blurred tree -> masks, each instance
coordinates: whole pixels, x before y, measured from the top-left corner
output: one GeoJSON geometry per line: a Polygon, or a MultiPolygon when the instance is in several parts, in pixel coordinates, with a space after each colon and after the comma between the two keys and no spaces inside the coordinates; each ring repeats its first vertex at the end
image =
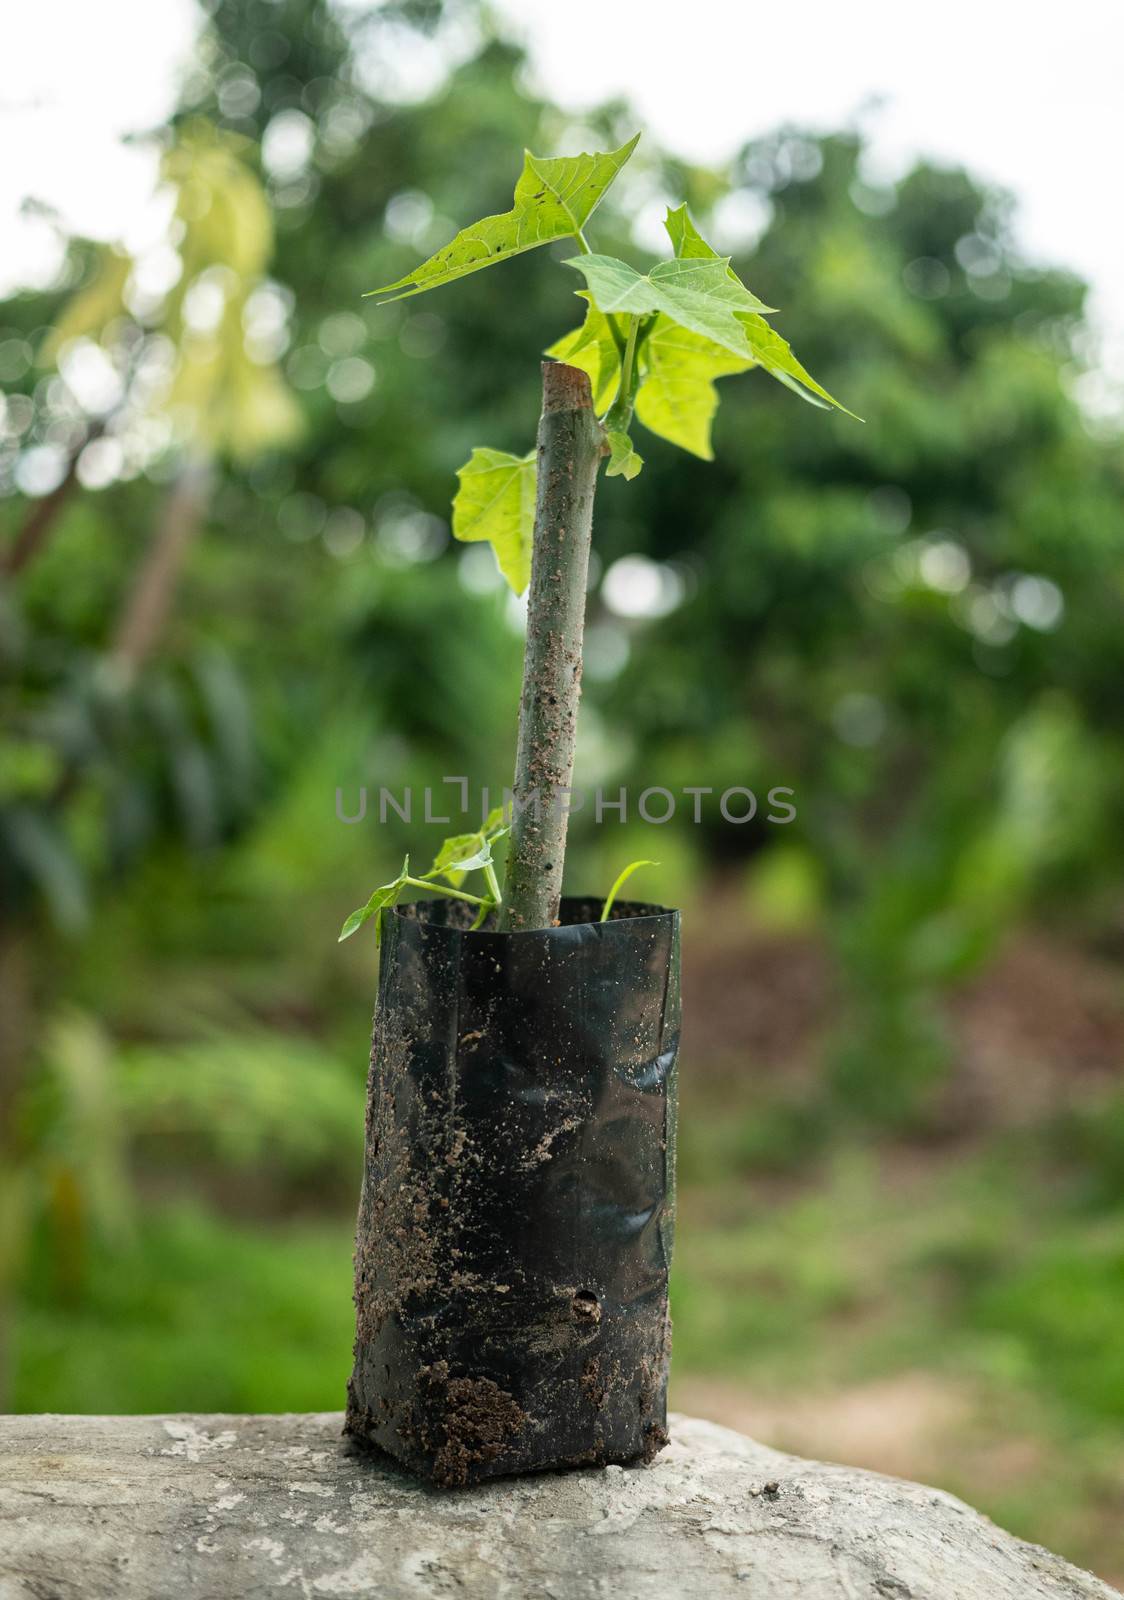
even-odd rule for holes
{"type": "Polygon", "coordinates": [[[266,198],[246,159],[252,154],[248,142],[196,118],[180,126],[161,164],[161,180],[172,198],[169,237],[147,253],[174,280],[169,288],[145,282],[144,264],[118,248],[102,251],[89,286],[68,304],[46,341],[43,356],[73,373],[109,360],[121,378],[122,393],[115,417],[117,433],[164,421],[169,453],[177,463],[165,510],[114,631],[109,657],[124,677],[132,678],[151,652],[166,618],[178,573],[205,513],[214,456],[246,461],[296,440],[301,416],[273,361],[269,337],[284,319],[284,303],[265,275],[273,247],[272,219],[266,198]]]}
{"type": "MultiPolygon", "coordinates": [[[[31,989],[36,975],[23,945],[42,910],[63,931],[76,932],[87,916],[88,887],[168,829],[203,844],[221,830],[212,775],[225,764],[228,795],[246,772],[253,750],[238,686],[228,664],[211,652],[193,664],[193,707],[170,676],[137,680],[161,638],[186,555],[205,519],[216,462],[249,459],[296,440],[301,416],[257,330],[278,320],[279,295],[265,277],[273,240],[271,213],[247,158],[247,142],[196,119],[178,129],[161,163],[161,182],[170,202],[167,234],[140,259],[112,246],[93,253],[88,283],[68,302],[40,345],[39,360],[60,375],[45,382],[43,410],[65,419],[65,458],[55,488],[31,508],[8,551],[2,694],[6,715],[0,758],[0,1124],[0,1149],[13,1184],[22,1156],[17,1101],[34,1045],[31,989]],[[93,642],[20,607],[20,591],[64,509],[68,492],[83,476],[90,487],[143,466],[168,483],[151,538],[130,576],[108,635],[93,642]],[[162,810],[158,795],[170,786],[181,804],[162,810]]],[[[70,1180],[51,1186],[56,1201],[75,1192],[70,1180]]],[[[11,1238],[0,1255],[13,1256],[11,1238]]]]}
{"type": "MultiPolygon", "coordinates": [[[[21,590],[8,594],[8,711],[0,805],[0,943],[11,942],[12,921],[39,891],[58,925],[74,928],[83,917],[85,868],[97,871],[118,857],[129,823],[109,805],[100,850],[89,835],[96,822],[83,783],[90,780],[135,813],[127,747],[138,718],[166,760],[185,731],[176,693],[165,683],[131,703],[127,692],[158,641],[186,553],[205,516],[215,461],[247,460],[295,440],[301,418],[261,333],[283,321],[283,300],[264,276],[273,244],[270,211],[246,159],[246,143],[194,119],[179,130],[161,162],[161,182],[169,201],[168,233],[138,259],[113,246],[94,253],[86,286],[69,300],[42,342],[40,361],[61,375],[40,385],[44,411],[63,420],[71,457],[60,473],[59,489],[83,477],[92,489],[149,465],[153,478],[170,482],[151,538],[126,586],[107,636],[74,635],[39,613],[34,590],[20,616],[21,590]]],[[[35,537],[17,534],[8,573],[25,580],[64,504],[57,492],[30,510],[35,537]]],[[[215,661],[201,673],[200,693],[216,705],[224,696],[224,670],[215,661]]]]}
{"type": "Polygon", "coordinates": [[[632,653],[607,702],[620,725],[642,718],[633,781],[794,786],[800,819],[788,833],[759,819],[740,829],[712,821],[705,847],[721,861],[794,840],[827,874],[827,908],[850,981],[839,1065],[841,1098],[859,1108],[903,1112],[942,1055],[930,1021],[933,987],[978,965],[1013,918],[1052,891],[1096,897],[1120,881],[1124,768],[1118,684],[1124,664],[1119,618],[1124,569],[1117,508],[1124,481],[1118,441],[1086,420],[1073,393],[1082,366],[1084,286],[1066,272],[1030,267],[1012,239],[1010,202],[961,173],[921,165],[889,189],[866,184],[857,134],[817,139],[789,130],[748,147],[716,216],[759,219],[750,272],[762,295],[785,308],[794,343],[832,391],[847,394],[868,422],[861,430],[827,417],[820,431],[787,427],[784,396],[761,386],[730,386],[718,415],[719,470],[684,474],[653,446],[635,509],[621,501],[616,527],[601,528],[605,560],[640,551],[666,562],[672,594],[687,596],[672,616],[645,624],[602,613],[632,653]]]}

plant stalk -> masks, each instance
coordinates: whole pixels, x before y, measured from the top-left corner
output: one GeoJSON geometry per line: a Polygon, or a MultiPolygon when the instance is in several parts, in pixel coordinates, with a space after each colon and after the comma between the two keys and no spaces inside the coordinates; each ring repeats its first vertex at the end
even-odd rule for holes
{"type": "Polygon", "coordinates": [[[602,421],[607,432],[619,431],[627,433],[630,429],[638,384],[638,370],[636,362],[637,341],[641,318],[634,314],[628,318],[628,329],[622,353],[621,372],[617,394],[612,405],[602,421]]]}
{"type": "Polygon", "coordinates": [[[593,504],[597,473],[605,448],[603,431],[595,415],[588,375],[566,364],[543,362],[543,409],[539,424],[537,494],[510,843],[500,930],[509,931],[549,927],[558,923],[582,669],[582,652],[593,504]]]}
{"type": "Polygon", "coordinates": [[[445,884],[439,886],[430,880],[406,876],[400,881],[405,885],[413,887],[431,890],[439,888],[439,892],[447,897],[459,900],[477,906],[487,907],[491,903],[481,897],[445,884]]]}

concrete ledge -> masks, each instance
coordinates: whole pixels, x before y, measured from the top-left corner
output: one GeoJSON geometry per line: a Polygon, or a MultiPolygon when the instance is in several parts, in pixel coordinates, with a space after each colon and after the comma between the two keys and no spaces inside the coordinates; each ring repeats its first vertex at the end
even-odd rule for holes
{"type": "Polygon", "coordinates": [[[1018,1541],[948,1494],[869,1473],[786,1456],[713,1424],[676,1416],[670,1446],[649,1468],[615,1468],[506,1480],[456,1492],[427,1491],[380,1458],[358,1454],[341,1440],[342,1417],[333,1413],[277,1416],[84,1417],[18,1416],[0,1418],[0,1600],[148,1600],[194,1596],[217,1600],[272,1596],[495,1600],[667,1600],[671,1597],[754,1600],[1110,1600],[1117,1592],[1037,1546],[1018,1541]]]}

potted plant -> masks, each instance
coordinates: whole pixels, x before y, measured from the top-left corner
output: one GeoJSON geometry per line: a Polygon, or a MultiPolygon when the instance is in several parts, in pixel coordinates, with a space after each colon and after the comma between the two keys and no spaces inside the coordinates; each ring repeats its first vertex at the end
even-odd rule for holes
{"type": "Polygon", "coordinates": [[[404,278],[374,292],[392,300],[430,290],[537,246],[572,238],[585,320],[546,353],[537,449],[521,457],[478,448],[460,471],[452,525],[458,539],[491,541],[500,569],[517,594],[529,587],[527,632],[510,821],[493,811],[477,832],[447,840],[428,872],[403,870],[346,920],[341,939],[374,918],[382,953],[368,1092],[366,1158],[355,1251],[357,1332],[346,1429],[444,1487],[520,1471],[650,1459],[666,1441],[666,1390],[670,1345],[667,1290],[674,1217],[675,1073],[679,1028],[679,912],[616,898],[630,865],[605,901],[561,896],[580,682],[592,511],[598,470],[632,479],[643,465],[631,441],[632,421],[707,459],[718,377],[760,367],[816,405],[837,406],[766,320],[769,311],[697,232],[683,205],[666,215],[672,255],[646,272],[590,249],[583,229],[638,141],[611,152],[546,159],[526,152],[511,211],[479,221],[404,278]],[[505,882],[501,890],[492,849],[509,833],[505,882]],[[399,904],[408,889],[438,890],[440,899],[399,904]]]}

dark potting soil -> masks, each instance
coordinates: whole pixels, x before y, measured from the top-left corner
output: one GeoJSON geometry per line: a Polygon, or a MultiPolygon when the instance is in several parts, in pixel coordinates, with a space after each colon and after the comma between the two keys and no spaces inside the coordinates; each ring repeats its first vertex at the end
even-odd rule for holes
{"type": "Polygon", "coordinates": [[[666,1386],[670,1339],[666,1281],[673,1234],[674,1072],[678,1038],[678,916],[660,908],[622,903],[608,925],[594,922],[600,904],[567,900],[559,928],[509,934],[467,931],[466,909],[451,901],[402,908],[386,918],[367,1107],[367,1154],[356,1244],[357,1355],[348,1395],[347,1432],[388,1452],[434,1483],[451,1487],[502,1473],[649,1459],[666,1443],[666,1386]]]}

